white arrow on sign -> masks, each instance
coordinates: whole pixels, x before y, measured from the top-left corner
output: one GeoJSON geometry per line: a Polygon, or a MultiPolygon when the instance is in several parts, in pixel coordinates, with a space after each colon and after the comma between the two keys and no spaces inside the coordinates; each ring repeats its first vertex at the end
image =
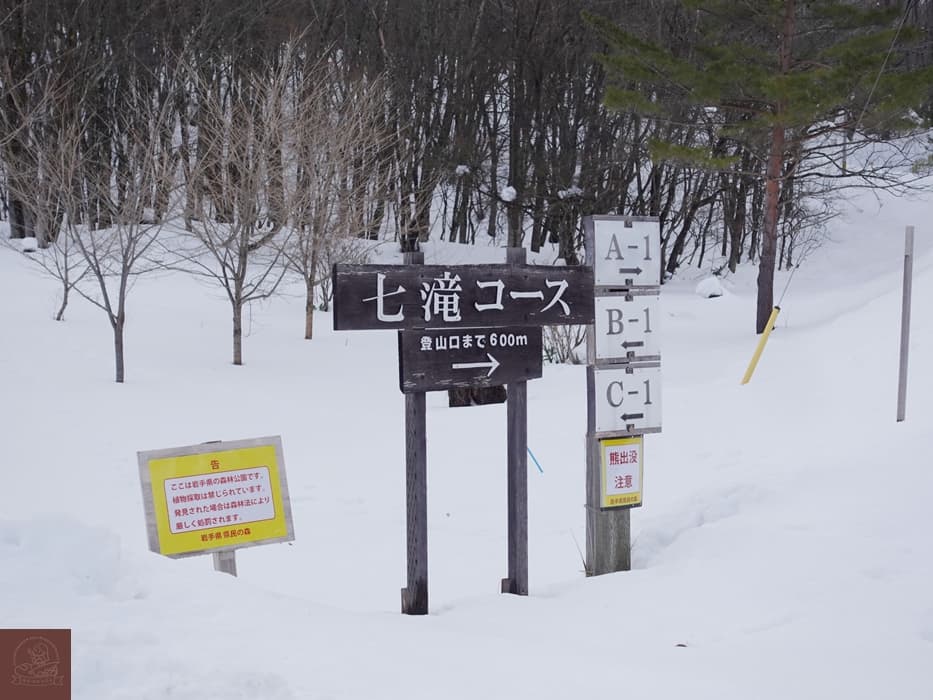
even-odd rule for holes
{"type": "Polygon", "coordinates": [[[488,362],[456,363],[452,364],[452,369],[465,369],[484,368],[488,367],[489,371],[486,376],[490,377],[500,364],[491,354],[487,353],[489,360],[488,362]]]}

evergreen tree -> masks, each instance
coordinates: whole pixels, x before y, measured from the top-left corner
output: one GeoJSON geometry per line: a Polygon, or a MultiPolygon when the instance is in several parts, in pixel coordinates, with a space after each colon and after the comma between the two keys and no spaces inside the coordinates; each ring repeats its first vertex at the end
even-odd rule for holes
{"type": "Polygon", "coordinates": [[[654,157],[688,159],[712,169],[722,169],[721,140],[734,141],[758,156],[766,186],[758,281],[756,332],[763,332],[773,307],[773,286],[782,183],[807,175],[843,182],[852,178],[869,181],[890,176],[872,164],[851,159],[852,144],[872,143],[916,126],[916,112],[926,97],[933,73],[929,68],[908,70],[903,49],[915,39],[913,31],[904,27],[902,6],[880,8],[845,0],[681,0],[682,18],[691,25],[693,43],[667,47],[648,41],[604,19],[587,17],[610,48],[602,59],[616,84],[606,97],[607,105],[661,119],[683,119],[684,113],[716,115],[718,134],[703,150],[655,144],[654,157]]]}

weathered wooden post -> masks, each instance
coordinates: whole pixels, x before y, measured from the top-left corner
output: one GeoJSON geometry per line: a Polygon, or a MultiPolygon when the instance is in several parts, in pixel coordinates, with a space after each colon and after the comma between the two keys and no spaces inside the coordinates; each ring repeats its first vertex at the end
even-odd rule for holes
{"type": "MultiPolygon", "coordinates": [[[[507,467],[508,577],[502,580],[501,587],[502,592],[520,595],[528,595],[528,507],[527,484],[527,381],[519,380],[507,384],[507,467]]],[[[516,266],[525,265],[527,253],[523,247],[507,248],[507,263],[516,266]]]]}
{"type": "MultiPolygon", "coordinates": [[[[426,417],[426,392],[405,393],[406,488],[407,546],[407,585],[402,590],[402,610],[404,614],[423,615],[428,613],[428,553],[427,530],[426,417]]],[[[405,252],[403,258],[405,265],[423,265],[424,255],[423,251],[405,252]]]]}
{"type": "Polygon", "coordinates": [[[508,577],[502,581],[502,591],[522,595],[528,594],[527,497],[527,380],[542,376],[542,325],[584,324],[593,322],[593,272],[587,267],[525,266],[525,250],[508,250],[508,264],[480,265],[424,265],[424,254],[406,251],[403,265],[334,265],[334,330],[394,329],[398,331],[399,387],[406,397],[407,585],[402,591],[402,611],[407,614],[428,613],[426,445],[425,392],[502,385],[508,386],[508,577]]]}
{"type": "Polygon", "coordinates": [[[643,434],[660,431],[661,406],[659,320],[660,245],[659,226],[656,218],[593,216],[584,218],[587,264],[594,268],[595,321],[587,330],[587,389],[588,411],[585,454],[586,472],[586,575],[591,576],[631,569],[631,532],[630,509],[642,504],[643,434]]]}
{"type": "Polygon", "coordinates": [[[908,362],[911,306],[912,284],[912,265],[914,234],[914,226],[907,226],[905,233],[905,245],[901,324],[899,372],[897,408],[897,422],[905,421],[906,407],[907,374],[908,362]]]}
{"type": "Polygon", "coordinates": [[[222,551],[213,553],[213,564],[215,571],[229,574],[235,577],[237,576],[237,572],[235,551],[222,551]]]}

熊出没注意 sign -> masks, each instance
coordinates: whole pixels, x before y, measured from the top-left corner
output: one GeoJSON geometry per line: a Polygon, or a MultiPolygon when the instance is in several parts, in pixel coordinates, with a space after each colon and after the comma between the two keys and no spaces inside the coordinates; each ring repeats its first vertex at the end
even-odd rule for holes
{"type": "Polygon", "coordinates": [[[644,439],[641,434],[631,437],[613,438],[599,440],[600,466],[600,509],[637,507],[642,505],[643,459],[643,449],[644,439]]]}

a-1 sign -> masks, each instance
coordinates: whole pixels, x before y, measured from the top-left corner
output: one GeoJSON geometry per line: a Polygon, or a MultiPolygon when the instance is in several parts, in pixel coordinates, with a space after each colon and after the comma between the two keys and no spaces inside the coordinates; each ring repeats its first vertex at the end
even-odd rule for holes
{"type": "Polygon", "coordinates": [[[660,360],[660,336],[659,329],[660,317],[658,292],[653,290],[622,295],[602,296],[595,299],[595,335],[592,347],[595,351],[595,357],[589,358],[590,364],[616,360],[629,361],[660,360]]]}
{"type": "Polygon", "coordinates": [[[636,217],[604,216],[591,216],[584,220],[587,250],[592,252],[592,262],[594,270],[594,283],[597,288],[616,289],[626,289],[639,286],[655,286],[660,284],[660,234],[657,219],[641,220],[636,217]]]}
{"type": "Polygon", "coordinates": [[[617,368],[588,368],[588,395],[595,404],[589,413],[593,424],[589,426],[589,432],[599,436],[661,432],[661,372],[658,364],[644,366],[633,365],[617,368]]]}
{"type": "Polygon", "coordinates": [[[592,323],[594,310],[593,271],[588,267],[530,266],[526,265],[412,266],[334,265],[334,330],[449,328],[468,328],[581,324],[592,323]]]}
{"type": "Polygon", "coordinates": [[[473,387],[492,386],[542,377],[542,331],[540,327],[505,327],[499,328],[432,329],[399,332],[400,388],[405,393],[445,390],[457,387],[473,387]]]}

